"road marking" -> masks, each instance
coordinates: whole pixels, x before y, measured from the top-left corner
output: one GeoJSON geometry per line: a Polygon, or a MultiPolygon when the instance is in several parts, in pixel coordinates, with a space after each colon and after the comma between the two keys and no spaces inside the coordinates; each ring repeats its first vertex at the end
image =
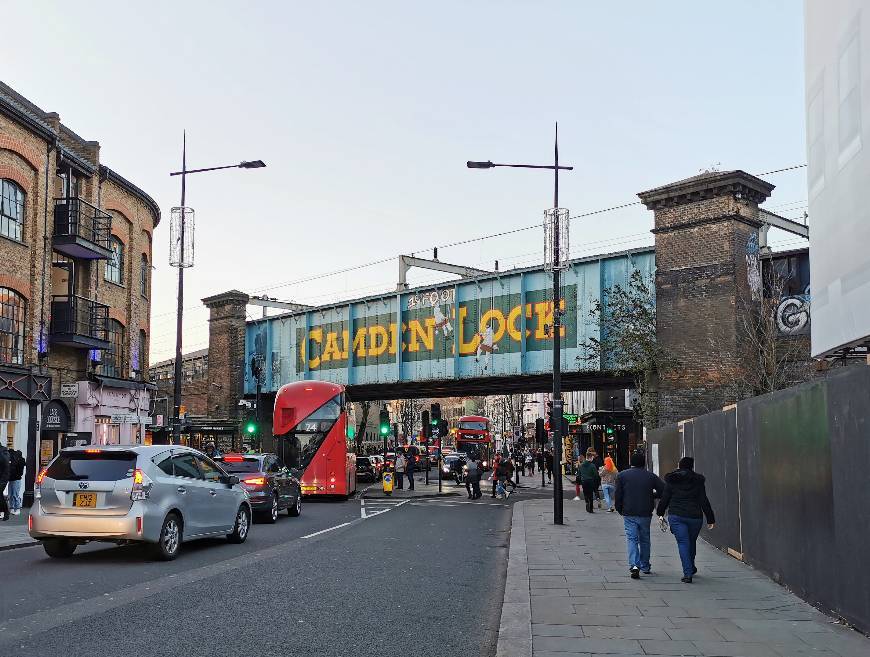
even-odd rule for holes
{"type": "Polygon", "coordinates": [[[400,500],[368,499],[361,499],[360,515],[362,519],[367,519],[387,512],[406,504],[411,501],[410,499],[400,500]]]}
{"type": "Polygon", "coordinates": [[[351,522],[346,522],[335,526],[306,535],[299,537],[302,539],[308,539],[320,535],[351,524],[351,522]]]}

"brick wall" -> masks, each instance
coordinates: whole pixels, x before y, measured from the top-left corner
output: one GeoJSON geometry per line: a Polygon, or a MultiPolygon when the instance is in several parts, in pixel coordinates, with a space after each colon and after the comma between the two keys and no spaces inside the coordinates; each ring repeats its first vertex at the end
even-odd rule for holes
{"type": "Polygon", "coordinates": [[[248,295],[238,291],[231,291],[203,299],[203,303],[210,309],[208,369],[208,404],[209,416],[232,419],[240,417],[237,404],[243,395],[245,368],[245,324],[248,295]]]}

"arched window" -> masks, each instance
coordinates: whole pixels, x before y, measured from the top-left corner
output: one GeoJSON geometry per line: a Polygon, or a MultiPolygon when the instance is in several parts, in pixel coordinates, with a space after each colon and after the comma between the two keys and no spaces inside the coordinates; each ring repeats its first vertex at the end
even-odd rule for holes
{"type": "Polygon", "coordinates": [[[140,272],[140,290],[142,297],[148,298],[149,263],[147,255],[143,253],[141,257],[140,272]]]}
{"type": "Polygon", "coordinates": [[[26,300],[14,290],[0,286],[0,363],[24,365],[25,318],[26,300]]]}
{"type": "Polygon", "coordinates": [[[124,326],[118,321],[113,319],[109,319],[108,326],[108,333],[107,338],[110,344],[102,353],[101,370],[104,375],[117,378],[124,378],[124,326]]]}
{"type": "Polygon", "coordinates": [[[0,184],[0,235],[19,241],[23,239],[24,210],[25,194],[21,187],[13,181],[8,179],[1,179],[0,184]]]}
{"type": "Polygon", "coordinates": [[[111,255],[105,265],[105,280],[121,285],[123,284],[123,269],[124,255],[123,251],[124,247],[122,242],[118,238],[113,236],[110,241],[111,255]]]}

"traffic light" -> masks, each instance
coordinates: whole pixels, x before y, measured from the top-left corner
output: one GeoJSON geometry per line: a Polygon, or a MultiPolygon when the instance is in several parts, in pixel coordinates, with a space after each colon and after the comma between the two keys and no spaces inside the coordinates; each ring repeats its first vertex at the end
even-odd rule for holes
{"type": "Polygon", "coordinates": [[[390,421],[389,414],[386,408],[383,408],[379,414],[379,432],[382,437],[386,437],[390,432],[390,421]]]}
{"type": "Polygon", "coordinates": [[[250,419],[246,422],[245,429],[245,433],[250,436],[256,434],[257,430],[257,424],[254,419],[250,419]]]}
{"type": "Polygon", "coordinates": [[[394,439],[398,442],[399,432],[399,427],[398,423],[393,423],[392,427],[392,431],[394,439]]]}
{"type": "Polygon", "coordinates": [[[612,437],[614,434],[614,428],[610,426],[607,426],[605,432],[608,437],[612,437]]]}
{"type": "Polygon", "coordinates": [[[448,432],[448,422],[443,419],[439,421],[438,436],[443,437],[447,436],[448,432]]]}
{"type": "Polygon", "coordinates": [[[355,432],[356,434],[355,428],[350,424],[348,424],[346,430],[346,434],[347,438],[353,439],[355,436],[355,432]]]}
{"type": "Polygon", "coordinates": [[[546,433],[544,425],[544,418],[537,418],[535,424],[535,439],[537,443],[542,445],[546,443],[546,433]]]}
{"type": "Polygon", "coordinates": [[[424,438],[428,439],[431,434],[432,429],[432,425],[430,422],[430,415],[429,411],[424,410],[421,414],[422,431],[424,438]]]}
{"type": "Polygon", "coordinates": [[[441,408],[440,403],[431,403],[431,423],[433,427],[438,426],[441,420],[441,408]]]}

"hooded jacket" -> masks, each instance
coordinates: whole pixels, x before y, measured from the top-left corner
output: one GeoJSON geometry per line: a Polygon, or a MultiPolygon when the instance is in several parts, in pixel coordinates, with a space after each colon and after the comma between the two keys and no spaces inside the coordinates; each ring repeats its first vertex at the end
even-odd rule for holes
{"type": "Polygon", "coordinates": [[[666,475],[664,479],[667,486],[657,507],[657,514],[662,517],[668,509],[670,515],[698,519],[705,515],[708,524],[713,524],[716,520],[705,490],[705,478],[692,470],[678,469],[666,475]]]}

